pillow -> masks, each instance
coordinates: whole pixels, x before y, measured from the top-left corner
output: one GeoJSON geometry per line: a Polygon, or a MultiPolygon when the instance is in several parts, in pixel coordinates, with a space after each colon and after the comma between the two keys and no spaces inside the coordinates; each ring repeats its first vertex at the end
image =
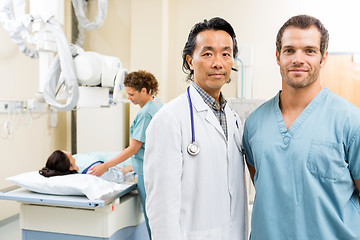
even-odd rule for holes
{"type": "Polygon", "coordinates": [[[119,192],[125,189],[130,185],[126,184],[119,184],[112,182],[107,181],[93,175],[87,174],[73,174],[61,176],[57,176],[48,178],[40,175],[38,171],[32,171],[6,178],[15,184],[26,189],[36,192],[40,193],[58,195],[86,195],[88,199],[93,200],[100,199],[104,196],[115,192],[119,192]]]}

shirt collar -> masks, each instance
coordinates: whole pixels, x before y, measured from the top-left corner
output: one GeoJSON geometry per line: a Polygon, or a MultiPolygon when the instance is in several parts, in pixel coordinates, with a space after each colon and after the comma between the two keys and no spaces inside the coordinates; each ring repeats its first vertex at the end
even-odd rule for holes
{"type": "MultiPolygon", "coordinates": [[[[215,110],[219,110],[219,103],[211,96],[194,82],[192,84],[194,88],[195,88],[202,98],[207,105],[211,108],[215,110]]],[[[220,107],[221,111],[225,111],[224,110],[227,102],[223,96],[223,95],[220,91],[219,101],[220,103],[220,107]]]]}

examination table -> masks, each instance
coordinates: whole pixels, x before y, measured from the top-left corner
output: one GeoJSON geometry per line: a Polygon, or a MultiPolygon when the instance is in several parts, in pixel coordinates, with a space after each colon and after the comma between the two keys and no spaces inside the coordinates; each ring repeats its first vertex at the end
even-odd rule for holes
{"type": "Polygon", "coordinates": [[[137,194],[136,187],[136,182],[124,182],[129,186],[120,192],[114,193],[99,200],[90,200],[85,196],[67,196],[43,194],[32,192],[23,188],[20,188],[6,192],[0,192],[0,199],[9,200],[14,200],[20,202],[20,225],[23,240],[110,240],[122,240],[139,239],[144,240],[148,239],[147,233],[140,207],[140,201],[137,194]]]}

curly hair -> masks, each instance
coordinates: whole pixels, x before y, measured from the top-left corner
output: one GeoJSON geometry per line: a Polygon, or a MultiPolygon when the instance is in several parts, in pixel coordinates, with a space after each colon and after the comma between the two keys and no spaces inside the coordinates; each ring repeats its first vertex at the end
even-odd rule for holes
{"type": "Polygon", "coordinates": [[[75,170],[70,170],[70,168],[71,164],[69,159],[66,154],[63,151],[59,150],[55,150],[48,158],[46,164],[46,166],[40,170],[39,171],[40,174],[46,177],[65,175],[77,173],[77,171],[75,170]]]}
{"type": "Polygon", "coordinates": [[[135,90],[140,92],[142,88],[146,88],[148,94],[153,95],[151,96],[156,96],[158,92],[158,82],[154,75],[151,73],[143,70],[139,70],[139,71],[132,72],[126,75],[124,81],[124,86],[134,88],[135,90]]]}
{"type": "Polygon", "coordinates": [[[287,28],[291,26],[302,29],[307,29],[311,27],[311,26],[315,26],[319,31],[321,35],[320,47],[320,51],[323,56],[328,47],[329,38],[329,34],[327,30],[320,20],[314,17],[307,15],[298,15],[291,18],[286,22],[284,24],[279,30],[276,39],[276,49],[279,54],[281,52],[282,44],[282,40],[283,34],[286,29],[287,28]]]}

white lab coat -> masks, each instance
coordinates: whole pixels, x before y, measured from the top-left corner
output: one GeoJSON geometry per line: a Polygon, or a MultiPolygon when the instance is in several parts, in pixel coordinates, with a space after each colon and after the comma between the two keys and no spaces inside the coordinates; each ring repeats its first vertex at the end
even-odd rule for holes
{"type": "Polygon", "coordinates": [[[245,240],[247,236],[247,204],[244,168],[244,161],[241,153],[242,127],[239,119],[237,118],[239,129],[237,127],[235,114],[227,104],[225,109],[228,131],[228,141],[226,138],[218,120],[213,112],[206,104],[196,90],[191,85],[190,94],[193,105],[195,133],[196,141],[200,147],[200,153],[196,156],[192,156],[187,153],[187,147],[192,138],[191,133],[190,112],[187,94],[183,94],[167,104],[156,114],[150,123],[146,135],[146,143],[144,161],[144,179],[147,196],[146,203],[146,208],[153,240],[245,240]]]}

